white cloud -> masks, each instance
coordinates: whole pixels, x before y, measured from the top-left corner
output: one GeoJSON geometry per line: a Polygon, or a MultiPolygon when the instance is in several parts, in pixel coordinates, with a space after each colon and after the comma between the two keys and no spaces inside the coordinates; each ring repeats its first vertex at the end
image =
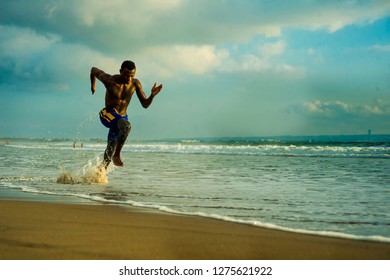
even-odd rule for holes
{"type": "Polygon", "coordinates": [[[390,45],[381,45],[378,44],[374,45],[368,48],[370,50],[384,52],[390,52],[390,45]]]}
{"type": "Polygon", "coordinates": [[[78,78],[80,76],[84,76],[91,66],[94,61],[98,61],[107,68],[117,69],[120,62],[107,57],[100,53],[78,44],[64,43],[60,36],[51,34],[38,34],[34,31],[28,28],[23,28],[4,26],[0,26],[0,70],[5,73],[9,73],[8,78],[2,82],[9,83],[20,82],[20,79],[24,79],[22,85],[27,82],[34,83],[41,88],[46,84],[52,89],[54,83],[58,89],[64,90],[69,88],[67,83],[78,78]]]}
{"type": "Polygon", "coordinates": [[[45,6],[45,8],[50,18],[66,13],[75,18],[75,23],[89,27],[96,25],[100,26],[105,25],[115,25],[119,30],[123,30],[134,25],[134,29],[140,29],[140,26],[146,25],[168,11],[178,8],[182,4],[183,0],[166,0],[162,1],[156,0],[129,1],[125,0],[97,1],[93,0],[80,0],[76,1],[68,1],[65,6],[63,2],[51,2],[45,6]]]}
{"type": "Polygon", "coordinates": [[[314,55],[315,53],[314,49],[313,48],[309,48],[307,51],[307,54],[310,55],[314,55]]]}
{"type": "Polygon", "coordinates": [[[323,102],[319,100],[318,100],[314,102],[304,102],[302,107],[306,108],[309,113],[313,114],[329,116],[340,113],[341,112],[346,113],[350,113],[353,106],[339,101],[329,102],[323,102]]]}
{"type": "MultiPolygon", "coordinates": [[[[311,5],[307,5],[301,12],[297,11],[286,17],[286,20],[281,20],[282,26],[285,27],[305,27],[311,30],[326,29],[330,32],[335,32],[345,27],[345,26],[354,24],[359,25],[368,24],[373,22],[378,19],[388,15],[390,11],[390,2],[385,0],[369,1],[365,2],[349,1],[324,1],[318,2],[314,1],[311,5]]],[[[298,6],[303,5],[300,2],[298,6]]]]}
{"type": "Polygon", "coordinates": [[[318,64],[320,64],[324,62],[325,60],[322,54],[312,48],[310,48],[307,50],[307,54],[313,58],[313,60],[312,58],[313,63],[318,64]]]}
{"type": "Polygon", "coordinates": [[[60,1],[54,2],[55,1],[51,1],[47,3],[44,3],[43,6],[43,11],[45,11],[44,16],[45,17],[49,19],[54,17],[58,10],[63,8],[63,2],[58,2],[60,1]]]}
{"type": "Polygon", "coordinates": [[[212,70],[216,70],[228,56],[228,52],[222,49],[218,49],[214,46],[210,45],[203,45],[199,46],[191,45],[173,45],[175,46],[163,47],[156,47],[148,48],[139,54],[139,60],[144,66],[142,67],[149,69],[154,68],[156,71],[151,71],[162,77],[169,77],[186,73],[201,75],[212,70]]]}
{"type": "Polygon", "coordinates": [[[273,25],[267,24],[263,25],[262,25],[256,28],[254,34],[259,33],[257,34],[261,34],[267,37],[280,37],[282,33],[282,26],[277,25],[275,24],[273,25]]]}
{"type": "Polygon", "coordinates": [[[247,54],[236,57],[230,57],[225,63],[223,67],[219,68],[219,71],[224,72],[234,73],[241,72],[255,72],[267,74],[275,74],[279,76],[290,78],[304,78],[306,75],[306,69],[303,67],[296,67],[284,62],[277,61],[270,59],[273,57],[262,57],[257,55],[251,54],[247,54]]]}
{"type": "Polygon", "coordinates": [[[284,75],[285,77],[294,78],[304,78],[306,75],[306,71],[305,67],[297,67],[287,64],[283,63],[281,64],[277,64],[275,67],[275,73],[284,75]]]}
{"type": "MultiPolygon", "coordinates": [[[[12,74],[16,78],[26,78],[39,84],[44,79],[46,83],[58,83],[60,89],[70,88],[63,85],[69,80],[85,74],[91,66],[101,67],[109,73],[117,73],[121,61],[115,58],[110,58],[83,45],[64,42],[60,36],[51,34],[39,34],[33,30],[26,28],[0,26],[0,36],[1,42],[0,64],[1,70],[12,74]]],[[[274,63],[271,58],[283,53],[286,45],[284,41],[264,44],[261,49],[262,56],[249,53],[237,55],[231,53],[226,49],[210,45],[181,45],[148,47],[128,59],[134,59],[150,72],[155,74],[157,78],[169,78],[186,73],[200,75],[213,71],[220,72],[262,72],[282,74],[291,77],[304,77],[304,69],[292,66],[286,63],[274,63]]]]}
{"type": "Polygon", "coordinates": [[[227,56],[228,55],[227,51],[223,50],[219,50],[214,46],[208,45],[198,46],[174,46],[173,49],[174,64],[180,68],[189,71],[191,71],[196,74],[203,74],[214,68],[218,67],[227,56]]]}
{"type": "Polygon", "coordinates": [[[275,42],[266,43],[260,46],[259,45],[259,50],[260,54],[264,57],[271,57],[280,55],[284,53],[286,45],[286,42],[282,40],[275,42]]]}
{"type": "Polygon", "coordinates": [[[390,103],[380,99],[377,99],[374,104],[369,104],[359,105],[351,104],[339,101],[323,101],[317,100],[313,102],[305,102],[301,105],[299,110],[303,113],[313,115],[325,117],[331,117],[360,115],[371,116],[390,116],[390,103]]]}
{"type": "Polygon", "coordinates": [[[270,64],[265,60],[253,54],[247,54],[232,58],[234,57],[229,57],[226,62],[223,66],[219,68],[219,71],[224,72],[232,73],[239,72],[254,72],[265,71],[270,68],[270,64]]]}
{"type": "Polygon", "coordinates": [[[18,57],[25,56],[29,56],[33,54],[43,53],[48,50],[51,46],[59,41],[60,37],[57,35],[52,34],[38,35],[35,31],[28,28],[19,28],[11,26],[4,26],[0,25],[0,40],[1,56],[13,56],[18,57]]]}
{"type": "Polygon", "coordinates": [[[349,1],[287,1],[277,5],[272,1],[227,1],[157,0],[129,1],[123,0],[101,1],[84,0],[72,1],[52,1],[36,0],[33,5],[29,5],[30,9],[28,15],[22,8],[29,2],[25,0],[15,0],[11,3],[4,1],[0,2],[0,23],[26,26],[28,25],[43,33],[47,32],[59,34],[66,40],[75,40],[98,49],[106,50],[116,53],[125,53],[154,45],[217,45],[227,42],[245,42],[259,34],[269,37],[281,37],[285,28],[305,28],[310,30],[325,29],[334,32],[350,24],[366,24],[388,15],[390,11],[390,1],[369,1],[365,2],[349,1]]]}
{"type": "Polygon", "coordinates": [[[161,78],[179,77],[184,73],[199,75],[211,72],[231,73],[248,72],[270,73],[292,78],[302,78],[306,76],[306,71],[304,67],[296,67],[284,62],[274,61],[273,58],[283,53],[286,44],[282,41],[274,43],[264,44],[261,55],[250,53],[241,53],[236,50],[230,50],[210,45],[178,45],[159,47],[150,47],[137,54],[136,62],[143,65],[141,66],[161,78]]]}

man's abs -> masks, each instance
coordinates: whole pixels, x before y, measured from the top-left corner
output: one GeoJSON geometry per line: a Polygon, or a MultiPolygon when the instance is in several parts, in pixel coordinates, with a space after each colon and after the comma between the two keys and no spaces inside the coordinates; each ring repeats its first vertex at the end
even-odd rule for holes
{"type": "Polygon", "coordinates": [[[126,115],[127,108],[130,102],[130,98],[126,99],[120,99],[114,98],[108,94],[106,94],[105,105],[106,109],[110,110],[112,109],[116,109],[118,113],[122,115],[126,115]]]}

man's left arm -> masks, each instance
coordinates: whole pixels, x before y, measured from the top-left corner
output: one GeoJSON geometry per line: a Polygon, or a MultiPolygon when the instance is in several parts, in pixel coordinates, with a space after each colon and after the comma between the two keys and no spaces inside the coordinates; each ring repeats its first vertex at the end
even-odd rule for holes
{"type": "Polygon", "coordinates": [[[141,104],[145,109],[149,107],[152,103],[154,98],[162,89],[163,85],[161,83],[158,87],[155,82],[152,88],[150,96],[148,98],[146,95],[143,91],[141,83],[137,80],[136,83],[136,92],[141,104]]]}

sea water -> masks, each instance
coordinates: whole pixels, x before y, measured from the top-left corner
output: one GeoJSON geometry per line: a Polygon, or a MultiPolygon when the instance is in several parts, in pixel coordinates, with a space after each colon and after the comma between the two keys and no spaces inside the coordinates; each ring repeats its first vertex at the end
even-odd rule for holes
{"type": "Polygon", "coordinates": [[[139,142],[130,140],[124,147],[122,157],[125,168],[110,166],[107,171],[100,166],[105,145],[104,141],[88,140],[73,145],[73,141],[64,139],[13,139],[0,141],[0,188],[56,196],[70,196],[105,203],[154,208],[159,211],[202,216],[265,227],[323,235],[390,242],[390,135],[366,136],[252,138],[184,139],[139,142]]]}

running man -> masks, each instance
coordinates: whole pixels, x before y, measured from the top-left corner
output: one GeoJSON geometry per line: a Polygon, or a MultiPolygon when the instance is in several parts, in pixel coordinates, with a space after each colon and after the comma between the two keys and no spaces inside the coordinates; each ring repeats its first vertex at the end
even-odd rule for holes
{"type": "Polygon", "coordinates": [[[101,70],[95,67],[91,67],[90,78],[92,95],[96,90],[96,78],[100,80],[104,85],[106,89],[105,102],[105,107],[99,113],[102,124],[109,128],[107,146],[104,155],[103,165],[106,169],[112,160],[114,165],[122,167],[124,165],[121,159],[120,154],[123,146],[131,129],[127,114],[127,109],[132,96],[135,91],[138,98],[144,108],[148,108],[151,104],[154,98],[161,90],[163,85],[161,84],[158,86],[154,83],[149,97],[146,96],[139,80],[134,78],[136,71],[135,63],[131,61],[123,61],[119,74],[113,75],[108,74],[101,70]]]}

